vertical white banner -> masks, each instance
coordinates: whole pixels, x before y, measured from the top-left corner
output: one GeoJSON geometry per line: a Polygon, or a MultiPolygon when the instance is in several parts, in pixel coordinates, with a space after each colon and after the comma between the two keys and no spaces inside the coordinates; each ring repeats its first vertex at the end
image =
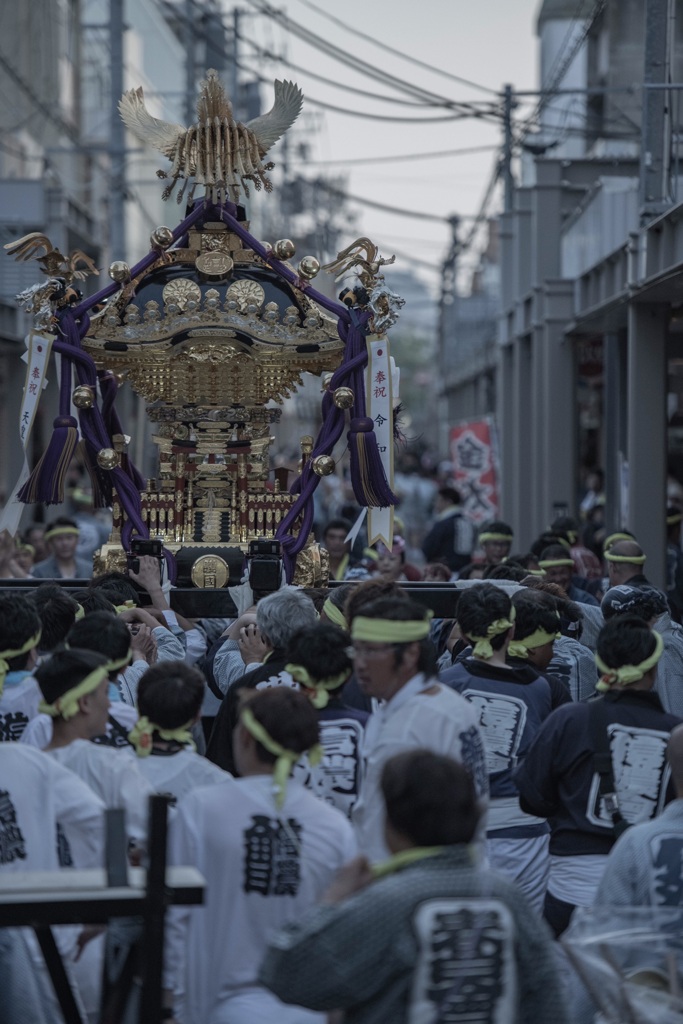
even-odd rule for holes
{"type": "MultiPolygon", "coordinates": [[[[393,489],[393,376],[396,371],[391,361],[388,338],[384,335],[372,335],[367,338],[368,362],[366,381],[366,408],[368,417],[372,418],[379,453],[389,487],[393,489]]],[[[390,550],[393,542],[393,505],[381,508],[368,508],[368,544],[372,545],[381,540],[390,550]]]]}
{"type": "Polygon", "coordinates": [[[27,364],[27,371],[23,394],[19,423],[19,437],[24,456],[23,466],[18,479],[0,517],[0,532],[7,530],[12,536],[16,534],[25,505],[17,499],[18,494],[30,476],[27,454],[28,446],[41,393],[46,383],[46,372],[54,336],[32,331],[25,341],[27,349],[25,356],[27,364]]]}

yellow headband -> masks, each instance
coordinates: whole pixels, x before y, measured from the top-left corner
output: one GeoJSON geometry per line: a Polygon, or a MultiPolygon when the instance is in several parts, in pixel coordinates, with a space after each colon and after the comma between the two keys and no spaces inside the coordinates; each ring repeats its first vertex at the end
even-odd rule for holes
{"type": "Polygon", "coordinates": [[[666,522],[668,526],[675,525],[683,521],[683,512],[679,512],[666,517],[666,522]]]}
{"type": "Polygon", "coordinates": [[[77,609],[75,615],[75,621],[81,621],[85,616],[85,610],[81,604],[77,602],[77,609]]]}
{"type": "Polygon", "coordinates": [[[555,559],[540,560],[538,564],[541,569],[564,566],[575,566],[572,558],[559,558],[555,559]]]}
{"type": "Polygon", "coordinates": [[[430,624],[433,613],[429,610],[425,619],[404,621],[368,618],[363,616],[357,616],[353,621],[351,632],[352,640],[396,644],[403,644],[421,640],[427,637],[430,631],[430,624]]]}
{"type": "MultiPolygon", "coordinates": [[[[127,666],[132,656],[132,648],[129,648],[127,654],[123,657],[117,660],[108,661],[105,665],[102,666],[108,673],[127,666]]],[[[63,648],[68,650],[72,649],[69,643],[65,642],[63,648]]]]}
{"type": "Polygon", "coordinates": [[[615,563],[622,563],[638,565],[643,565],[646,560],[646,555],[620,555],[612,554],[610,549],[604,552],[604,557],[607,561],[615,563]]]}
{"type": "Polygon", "coordinates": [[[115,611],[119,614],[124,611],[131,610],[137,607],[135,603],[132,599],[128,599],[123,603],[115,606],[115,611]]]}
{"type": "Polygon", "coordinates": [[[168,741],[175,741],[185,745],[190,744],[195,751],[196,749],[190,730],[194,720],[190,720],[182,726],[175,729],[164,729],[149,720],[146,716],[141,716],[128,735],[128,739],[135,749],[137,756],[142,757],[149,756],[153,747],[153,733],[157,733],[161,739],[168,741]]]}
{"type": "Polygon", "coordinates": [[[658,663],[663,651],[663,639],[658,633],[653,632],[655,639],[655,651],[639,665],[625,665],[617,669],[607,666],[596,652],[595,659],[598,668],[602,674],[600,679],[596,685],[596,689],[601,692],[607,692],[615,683],[624,686],[637,682],[658,663]]]}
{"type": "Polygon", "coordinates": [[[603,544],[603,552],[607,551],[619,540],[634,541],[634,537],[632,535],[621,532],[617,532],[612,534],[606,538],[603,544]]]}
{"type": "MultiPolygon", "coordinates": [[[[248,707],[244,707],[241,712],[240,720],[248,731],[266,750],[277,758],[273,773],[273,780],[276,806],[279,810],[283,805],[286,793],[286,784],[293,765],[302,757],[304,752],[298,753],[287,750],[270,736],[248,707]]],[[[322,747],[318,743],[307,752],[309,761],[312,766],[318,765],[322,757],[322,747]]]]}
{"type": "Polygon", "coordinates": [[[547,575],[544,569],[536,569],[538,570],[527,569],[527,574],[530,575],[541,578],[545,577],[547,575]]]}
{"type": "Polygon", "coordinates": [[[327,598],[324,603],[322,610],[326,616],[331,622],[345,630],[348,630],[348,624],[346,619],[341,610],[332,602],[330,598],[327,598]]]}
{"type": "Polygon", "coordinates": [[[53,704],[49,704],[44,701],[39,704],[39,711],[52,717],[62,717],[65,721],[73,718],[79,711],[78,702],[80,698],[94,691],[108,676],[107,666],[100,666],[90,673],[76,686],[58,697],[53,704]]]}
{"type": "Polygon", "coordinates": [[[507,542],[511,543],[514,535],[492,532],[484,532],[480,534],[478,539],[480,543],[491,541],[498,541],[507,542]]]}
{"type": "Polygon", "coordinates": [[[466,635],[469,640],[474,641],[473,651],[473,655],[482,659],[487,660],[493,656],[493,649],[491,645],[490,640],[513,627],[516,616],[516,611],[513,605],[509,618],[502,618],[494,621],[487,627],[486,636],[466,635]]]}
{"type": "Polygon", "coordinates": [[[79,531],[77,527],[65,526],[57,526],[46,531],[44,535],[44,540],[49,540],[56,536],[65,535],[78,535],[79,531]]]}
{"type": "Polygon", "coordinates": [[[529,651],[534,650],[562,637],[560,632],[547,632],[540,628],[528,636],[520,639],[513,639],[508,648],[508,653],[510,657],[514,657],[526,659],[529,657],[529,651]]]}
{"type": "Polygon", "coordinates": [[[33,545],[26,543],[20,543],[16,549],[20,552],[28,552],[32,555],[35,555],[35,548],[33,545]]]}
{"type": "Polygon", "coordinates": [[[28,654],[40,641],[42,631],[40,628],[38,632],[31,637],[18,649],[8,649],[0,652],[0,697],[4,688],[5,677],[9,671],[9,661],[23,654],[28,654]]]}
{"type": "Polygon", "coordinates": [[[297,682],[306,690],[312,692],[311,702],[316,709],[322,709],[327,706],[329,699],[329,691],[337,689],[350,677],[350,670],[345,671],[336,676],[322,679],[313,679],[307,669],[301,665],[290,663],[285,666],[285,671],[289,672],[293,679],[297,682]]]}

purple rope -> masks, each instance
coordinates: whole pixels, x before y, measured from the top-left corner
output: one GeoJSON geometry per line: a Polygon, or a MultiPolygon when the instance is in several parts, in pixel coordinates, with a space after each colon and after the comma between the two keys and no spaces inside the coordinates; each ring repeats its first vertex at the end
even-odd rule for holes
{"type": "MultiPolygon", "coordinates": [[[[73,309],[74,318],[78,319],[95,305],[99,304],[122,288],[119,282],[114,282],[86,299],[73,309]]],[[[185,235],[188,229],[201,218],[208,204],[204,201],[199,201],[191,213],[173,230],[173,244],[185,235]]],[[[159,251],[151,250],[149,254],[131,269],[131,278],[134,278],[152,266],[159,258],[159,251]]]]}

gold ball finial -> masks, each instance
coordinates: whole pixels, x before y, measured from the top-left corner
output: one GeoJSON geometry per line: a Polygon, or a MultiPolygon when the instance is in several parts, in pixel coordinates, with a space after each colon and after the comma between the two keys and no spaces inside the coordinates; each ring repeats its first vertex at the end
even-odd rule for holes
{"type": "Polygon", "coordinates": [[[309,255],[302,258],[298,266],[298,272],[301,277],[309,280],[314,278],[319,273],[320,267],[319,261],[314,257],[309,255]]]}
{"type": "Polygon", "coordinates": [[[336,407],[342,410],[348,409],[352,407],[355,400],[355,396],[353,391],[350,387],[342,386],[336,389],[333,394],[333,400],[336,407]]]}
{"type": "Polygon", "coordinates": [[[295,255],[296,249],[294,243],[289,239],[281,239],[276,241],[273,250],[276,258],[283,261],[291,259],[295,255]]]}
{"type": "Polygon", "coordinates": [[[334,472],[336,464],[334,458],[329,455],[321,455],[314,458],[311,464],[314,472],[318,477],[328,476],[334,472]]]}
{"type": "Polygon", "coordinates": [[[97,455],[97,462],[101,469],[106,470],[114,470],[119,464],[119,454],[112,448],[102,448],[97,455]]]}
{"type": "Polygon", "coordinates": [[[93,407],[94,403],[94,391],[89,385],[80,385],[74,388],[72,395],[72,400],[75,407],[79,409],[89,409],[93,407]]]}
{"type": "Polygon", "coordinates": [[[173,241],[173,230],[164,225],[160,225],[152,233],[150,237],[150,244],[152,249],[163,251],[171,245],[173,241]]]}
{"type": "Polygon", "coordinates": [[[109,275],[112,280],[118,283],[124,283],[130,280],[130,267],[126,262],[117,260],[112,262],[109,267],[108,272],[109,275]]]}

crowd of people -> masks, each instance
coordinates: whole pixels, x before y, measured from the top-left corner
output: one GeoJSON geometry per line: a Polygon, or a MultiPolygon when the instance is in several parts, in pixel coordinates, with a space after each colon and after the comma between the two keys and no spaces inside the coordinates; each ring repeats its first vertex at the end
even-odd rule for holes
{"type": "MultiPolygon", "coordinates": [[[[76,588],[78,524],[57,520],[44,535],[51,549],[31,573],[42,585],[0,592],[0,872],[86,868],[104,863],[104,809],[125,808],[129,862],[147,863],[147,801],[154,792],[171,797],[170,861],[197,867],[206,881],[204,904],[169,910],[165,941],[164,1019],[182,1024],[379,1024],[387,1021],[592,1021],[598,1008],[560,952],[578,908],[630,905],[677,907],[683,902],[683,635],[674,594],[657,589],[646,578],[646,554],[628,532],[605,538],[599,554],[580,543],[576,522],[563,516],[524,553],[514,554],[514,530],[499,520],[475,533],[461,515],[455,490],[445,485],[433,527],[422,540],[428,571],[410,565],[400,533],[392,548],[353,549],[345,519],[330,520],[321,536],[330,556],[330,588],[280,587],[230,618],[189,620],[172,611],[156,558],[142,555],[136,571],[95,576],[76,588]],[[448,614],[434,618],[422,596],[432,580],[446,585],[448,614]]],[[[96,929],[58,928],[58,943],[85,1020],[98,1021],[103,961],[111,977],[140,940],[139,921],[96,929]]],[[[38,947],[24,930],[0,932],[0,985],[10,1021],[52,1022],[60,1019],[38,947]]],[[[125,1019],[137,1020],[134,987],[125,1019]]]]}

